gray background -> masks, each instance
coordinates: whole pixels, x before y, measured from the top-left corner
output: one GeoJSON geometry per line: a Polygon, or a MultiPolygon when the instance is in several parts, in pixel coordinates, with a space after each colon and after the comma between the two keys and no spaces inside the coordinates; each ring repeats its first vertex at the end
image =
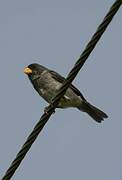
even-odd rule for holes
{"type": "MultiPolygon", "coordinates": [[[[30,133],[42,114],[44,108],[47,104],[34,90],[27,77],[23,72],[23,68],[32,62],[36,62],[55,70],[66,76],[78,58],[80,54],[102,20],[114,0],[75,0],[64,0],[60,1],[56,0],[20,0],[2,0],[0,3],[0,92],[0,105],[1,109],[0,114],[1,119],[0,124],[0,176],[2,177],[28,135],[30,133]]],[[[14,176],[13,179],[19,180],[32,179],[36,180],[40,179],[47,180],[67,180],[82,179],[87,180],[91,179],[98,180],[118,180],[122,179],[122,116],[121,118],[122,107],[121,103],[122,99],[121,73],[122,63],[121,42],[122,44],[122,9],[120,9],[112,22],[95,49],[78,75],[74,82],[91,103],[99,107],[109,114],[109,118],[101,124],[96,123],[86,114],[76,110],[77,109],[57,110],[51,118],[39,136],[14,176]]]]}

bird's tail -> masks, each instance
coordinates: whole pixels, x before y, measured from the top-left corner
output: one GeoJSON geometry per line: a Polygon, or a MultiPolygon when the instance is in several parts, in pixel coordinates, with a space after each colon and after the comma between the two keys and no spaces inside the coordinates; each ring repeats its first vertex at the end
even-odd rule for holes
{"type": "Polygon", "coordinates": [[[101,123],[102,120],[103,122],[104,118],[107,118],[108,117],[107,114],[106,114],[102,111],[89,103],[90,102],[85,101],[84,100],[82,104],[80,108],[79,106],[78,109],[89,114],[95,121],[101,123]]]}

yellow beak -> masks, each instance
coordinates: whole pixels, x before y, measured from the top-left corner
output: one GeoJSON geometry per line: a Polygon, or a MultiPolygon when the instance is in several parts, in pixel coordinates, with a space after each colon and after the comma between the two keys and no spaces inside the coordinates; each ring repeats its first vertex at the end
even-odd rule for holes
{"type": "Polygon", "coordinates": [[[24,69],[24,73],[28,75],[28,74],[32,74],[32,70],[29,68],[27,67],[24,69]]]}

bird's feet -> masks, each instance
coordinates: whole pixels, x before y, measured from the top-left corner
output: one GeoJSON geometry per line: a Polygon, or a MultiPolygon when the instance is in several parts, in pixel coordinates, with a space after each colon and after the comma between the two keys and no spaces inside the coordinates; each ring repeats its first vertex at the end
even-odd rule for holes
{"type": "MultiPolygon", "coordinates": [[[[48,114],[48,112],[50,108],[51,105],[44,108],[44,113],[48,114]]],[[[53,115],[55,112],[55,110],[53,110],[53,115]]]]}

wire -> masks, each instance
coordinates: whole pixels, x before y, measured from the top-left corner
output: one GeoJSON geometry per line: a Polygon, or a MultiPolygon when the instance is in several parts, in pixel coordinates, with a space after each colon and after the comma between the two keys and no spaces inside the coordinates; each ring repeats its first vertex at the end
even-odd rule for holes
{"type": "Polygon", "coordinates": [[[84,64],[86,60],[87,59],[94,48],[102,35],[113,18],[116,13],[120,7],[122,3],[122,0],[116,0],[103,20],[103,21],[97,29],[96,33],[93,36],[78,60],[73,68],[68,75],[64,83],[57,94],[53,99],[51,104],[49,105],[47,110],[42,116],[39,121],[36,125],[24,144],[14,160],[6,172],[2,180],[9,180],[14,174],[16,170],[19,166],[21,162],[24,158],[26,154],[29,150],[33,143],[36,139],[42,129],[43,129],[44,125],[45,125],[57,106],[59,101],[61,98],[65,93],[69,86],[72,82],[84,64]]]}

